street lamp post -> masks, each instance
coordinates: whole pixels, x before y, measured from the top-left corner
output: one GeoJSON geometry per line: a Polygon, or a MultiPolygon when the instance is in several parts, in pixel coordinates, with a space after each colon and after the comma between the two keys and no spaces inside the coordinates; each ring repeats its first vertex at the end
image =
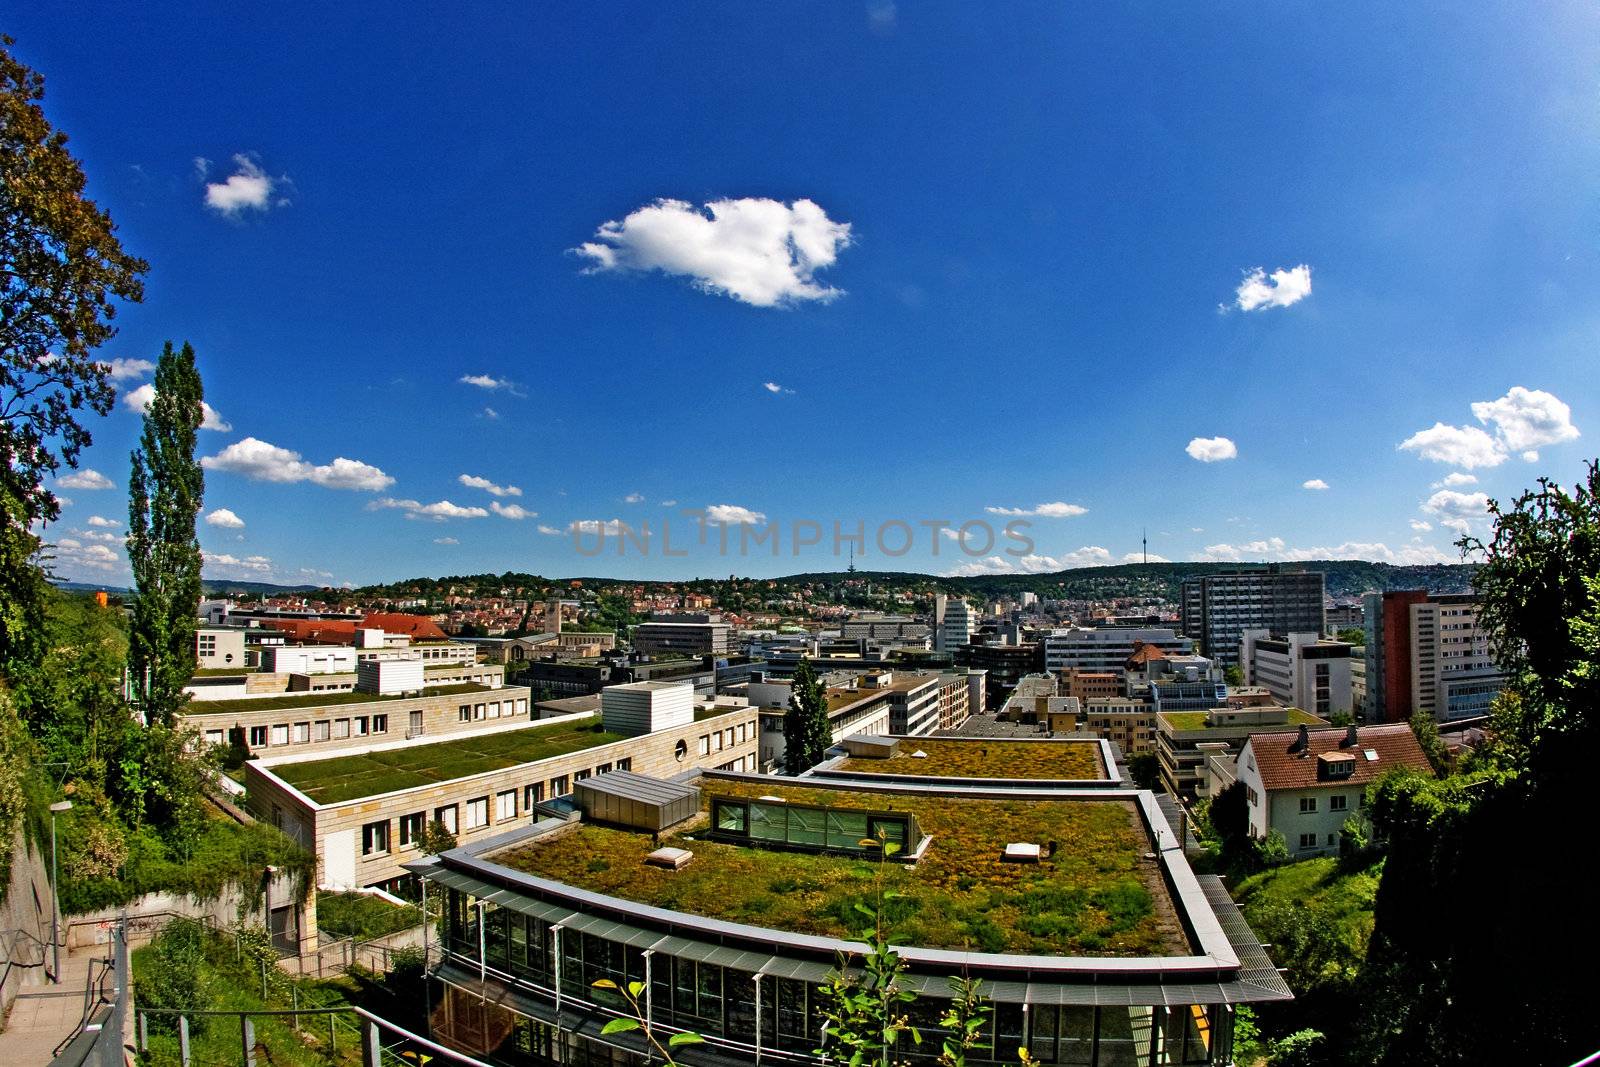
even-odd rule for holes
{"type": "Polygon", "coordinates": [[[61,983],[60,940],[59,920],[61,913],[58,884],[57,845],[57,816],[72,809],[73,805],[71,801],[63,800],[50,805],[49,810],[51,814],[51,874],[52,904],[52,926],[53,982],[57,984],[61,983]]]}

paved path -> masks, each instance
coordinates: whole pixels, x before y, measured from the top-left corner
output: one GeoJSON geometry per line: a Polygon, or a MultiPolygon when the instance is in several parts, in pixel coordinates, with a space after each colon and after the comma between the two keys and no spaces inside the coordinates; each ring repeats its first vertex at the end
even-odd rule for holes
{"type": "MultiPolygon", "coordinates": [[[[42,1067],[50,1062],[55,1048],[73,1034],[84,1014],[85,992],[88,981],[91,961],[104,959],[112,946],[99,946],[72,952],[64,957],[61,984],[30,987],[19,995],[5,1021],[4,1031],[0,1033],[0,1063],[9,1067],[42,1067]]],[[[102,969],[97,963],[94,973],[99,976],[102,969]]]]}

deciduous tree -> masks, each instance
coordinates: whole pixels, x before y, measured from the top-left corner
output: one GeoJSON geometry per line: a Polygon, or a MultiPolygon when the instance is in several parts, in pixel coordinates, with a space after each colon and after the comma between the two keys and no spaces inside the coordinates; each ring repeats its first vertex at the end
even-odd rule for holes
{"type": "Polygon", "coordinates": [[[808,660],[801,660],[793,677],[789,705],[783,724],[785,743],[784,763],[786,774],[797,775],[821,762],[832,742],[831,725],[828,719],[825,687],[808,660]]]}

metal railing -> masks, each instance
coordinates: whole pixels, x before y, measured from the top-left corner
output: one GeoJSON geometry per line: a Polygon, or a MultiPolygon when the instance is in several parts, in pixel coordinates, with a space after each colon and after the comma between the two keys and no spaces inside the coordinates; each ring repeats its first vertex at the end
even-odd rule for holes
{"type": "MultiPolygon", "coordinates": [[[[433,1059],[461,1067],[493,1067],[481,1061],[409,1030],[360,1007],[348,1006],[241,1011],[211,1010],[145,1009],[138,1011],[137,1050],[142,1054],[150,1053],[149,1025],[151,1017],[176,1017],[180,1067],[200,1067],[191,1037],[194,1028],[190,1020],[233,1020],[239,1033],[238,1058],[229,1062],[240,1067],[262,1067],[263,1061],[271,1063],[270,1052],[264,1052],[255,1020],[261,1019],[289,1019],[294,1032],[321,1045],[320,1022],[311,1023],[320,1031],[314,1035],[300,1020],[327,1020],[327,1050],[330,1061],[337,1061],[341,1050],[361,1049],[361,1062],[368,1067],[380,1067],[385,1064],[410,1066],[433,1059]]],[[[215,1058],[203,1067],[219,1066],[215,1058]]]]}
{"type": "Polygon", "coordinates": [[[112,956],[105,959],[91,959],[81,1018],[73,1033],[54,1049],[50,1067],[124,1067],[126,1038],[124,1028],[131,985],[130,959],[127,932],[127,921],[125,915],[112,932],[112,956]]]}

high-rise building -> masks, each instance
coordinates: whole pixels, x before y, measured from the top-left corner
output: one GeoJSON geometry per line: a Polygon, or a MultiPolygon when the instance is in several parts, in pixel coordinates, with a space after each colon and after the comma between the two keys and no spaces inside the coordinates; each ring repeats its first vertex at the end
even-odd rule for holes
{"type": "Polygon", "coordinates": [[[1170,628],[1133,626],[1102,626],[1098,627],[1075,627],[1054,631],[1044,637],[1045,669],[1056,672],[1072,669],[1097,672],[1123,672],[1136,647],[1143,644],[1169,655],[1185,655],[1192,651],[1193,643],[1189,638],[1180,636],[1170,628]]]}
{"type": "Polygon", "coordinates": [[[1185,579],[1182,586],[1182,627],[1184,634],[1198,642],[1200,651],[1223,667],[1240,665],[1240,641],[1246,629],[1266,629],[1273,633],[1324,633],[1324,574],[1274,564],[1260,569],[1217,573],[1185,579]]]}
{"type": "Polygon", "coordinates": [[[1483,715],[1504,684],[1504,675],[1490,654],[1488,635],[1479,624],[1480,601],[1473,594],[1432,594],[1416,590],[1366,594],[1365,604],[1366,720],[1374,722],[1406,721],[1417,711],[1424,711],[1443,723],[1483,715]]]}
{"type": "Polygon", "coordinates": [[[1293,633],[1274,637],[1264,630],[1246,630],[1242,640],[1241,658],[1247,684],[1266,688],[1281,704],[1304,709],[1324,718],[1334,714],[1353,714],[1351,675],[1352,646],[1348,643],[1320,638],[1318,633],[1293,633]]]}
{"type": "Polygon", "coordinates": [[[948,597],[944,594],[936,594],[933,623],[934,651],[953,652],[970,641],[975,630],[975,620],[972,612],[964,599],[948,597]]]}

